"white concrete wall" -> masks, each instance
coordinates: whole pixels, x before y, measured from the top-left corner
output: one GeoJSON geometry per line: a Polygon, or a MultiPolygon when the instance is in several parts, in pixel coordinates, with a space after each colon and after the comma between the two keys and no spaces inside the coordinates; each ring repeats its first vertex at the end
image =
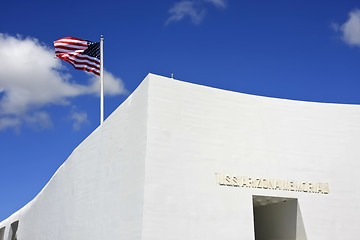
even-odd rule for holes
{"type": "Polygon", "coordinates": [[[148,81],[146,79],[138,88],[107,120],[76,148],[67,160],[58,170],[46,186],[34,200],[6,220],[0,223],[0,228],[6,226],[5,240],[7,240],[11,222],[19,220],[18,240],[76,240],[85,239],[89,240],[108,239],[141,239],[143,203],[144,170],[144,164],[146,156],[147,112],[148,81]]]}
{"type": "Polygon", "coordinates": [[[105,121],[103,126],[95,130],[73,153],[34,200],[0,224],[0,228],[6,226],[6,238],[12,221],[19,220],[18,240],[127,239],[138,239],[151,240],[216,239],[239,240],[254,239],[252,195],[298,198],[298,209],[303,221],[297,228],[298,240],[310,239],[325,240],[352,240],[359,235],[360,191],[357,187],[357,173],[360,168],[360,106],[301,102],[247,95],[182,82],[150,74],[137,90],[105,121]],[[330,195],[221,186],[216,183],[215,173],[231,174],[243,176],[314,182],[326,182],[330,184],[330,195]]]}
{"type": "Polygon", "coordinates": [[[303,102],[278,99],[235,93],[177,81],[157,76],[150,76],[148,142],[146,168],[143,231],[143,239],[147,240],[168,239],[221,239],[225,236],[227,240],[254,239],[252,203],[252,195],[262,195],[297,198],[304,225],[304,234],[309,239],[326,240],[333,239],[352,240],[359,235],[360,191],[357,187],[357,177],[360,166],[360,106],[303,102]],[[301,181],[329,183],[331,193],[327,195],[322,194],[227,187],[217,185],[215,181],[215,173],[301,181]]]}

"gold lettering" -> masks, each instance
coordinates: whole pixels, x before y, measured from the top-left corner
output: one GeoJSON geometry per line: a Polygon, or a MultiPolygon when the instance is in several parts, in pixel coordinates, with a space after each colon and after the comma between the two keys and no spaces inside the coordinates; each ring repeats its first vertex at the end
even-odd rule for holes
{"type": "Polygon", "coordinates": [[[282,190],[286,190],[284,189],[285,185],[284,187],[285,184],[285,181],[283,180],[276,180],[276,185],[275,189],[282,190]]]}
{"type": "Polygon", "coordinates": [[[219,185],[223,185],[223,177],[222,176],[224,175],[216,173],[216,181],[219,185]]]}
{"type": "Polygon", "coordinates": [[[284,182],[284,186],[283,190],[285,191],[289,191],[290,189],[290,181],[284,181],[285,183],[284,182]]]}
{"type": "Polygon", "coordinates": [[[286,187],[288,187],[288,191],[294,191],[294,185],[293,181],[286,181],[288,182],[288,186],[286,187]]]}
{"type": "Polygon", "coordinates": [[[307,192],[309,187],[308,184],[309,183],[303,182],[300,183],[300,188],[302,192],[307,192]]]}
{"type": "Polygon", "coordinates": [[[267,179],[263,178],[262,180],[261,178],[261,182],[262,184],[261,183],[262,188],[267,189],[268,189],[268,183],[267,179]]]}
{"type": "Polygon", "coordinates": [[[276,180],[272,179],[271,179],[267,181],[269,182],[268,183],[269,189],[275,190],[276,188],[276,180]]]}
{"type": "Polygon", "coordinates": [[[239,187],[238,178],[235,176],[234,175],[232,179],[233,181],[233,186],[238,187],[239,187]]]}
{"type": "Polygon", "coordinates": [[[243,180],[241,186],[242,187],[250,187],[251,185],[251,178],[247,177],[243,177],[242,180],[243,180]]]}
{"type": "Polygon", "coordinates": [[[294,181],[273,179],[261,178],[254,178],[243,176],[228,175],[217,173],[215,173],[216,177],[216,183],[223,186],[243,187],[250,188],[257,188],[277,190],[290,191],[303,192],[314,193],[329,194],[330,190],[329,189],[329,183],[322,183],[300,182],[294,181]]]}
{"type": "Polygon", "coordinates": [[[329,184],[325,183],[323,184],[321,184],[321,188],[323,193],[325,194],[329,194],[330,190],[329,189],[329,184]]]}
{"type": "Polygon", "coordinates": [[[252,183],[252,188],[260,188],[261,179],[257,178],[255,178],[252,183]]]}
{"type": "Polygon", "coordinates": [[[308,193],[309,191],[309,193],[313,193],[313,185],[314,184],[310,183],[308,185],[309,187],[308,193]]]}
{"type": "Polygon", "coordinates": [[[312,186],[312,193],[318,193],[319,191],[319,184],[315,183],[313,183],[312,186]]]}
{"type": "Polygon", "coordinates": [[[231,182],[231,177],[228,175],[226,175],[225,180],[227,186],[231,186],[232,185],[231,182]]]}

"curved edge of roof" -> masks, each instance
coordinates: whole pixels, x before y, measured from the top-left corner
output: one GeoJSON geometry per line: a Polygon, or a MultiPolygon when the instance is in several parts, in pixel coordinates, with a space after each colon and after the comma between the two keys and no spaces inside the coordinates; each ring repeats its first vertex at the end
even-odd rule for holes
{"type": "Polygon", "coordinates": [[[360,104],[354,103],[343,103],[329,102],[313,101],[309,100],[293,99],[278,97],[270,96],[266,96],[253,94],[241,92],[239,92],[232,90],[224,89],[216,87],[203,85],[195,83],[188,82],[183,80],[175,79],[174,79],[156,74],[152,73],[150,73],[146,76],[153,77],[167,79],[167,80],[176,82],[180,84],[186,84],[204,88],[206,88],[218,91],[226,92],[232,94],[236,94],[245,95],[250,97],[261,98],[269,100],[282,101],[296,102],[307,103],[317,104],[334,105],[339,105],[356,106],[360,106],[360,104]]]}

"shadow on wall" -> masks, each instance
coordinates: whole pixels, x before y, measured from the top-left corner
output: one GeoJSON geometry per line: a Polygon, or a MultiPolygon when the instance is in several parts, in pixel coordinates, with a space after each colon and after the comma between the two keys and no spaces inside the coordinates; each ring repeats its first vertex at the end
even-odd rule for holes
{"type": "Polygon", "coordinates": [[[20,221],[16,221],[12,223],[11,226],[10,232],[9,235],[10,236],[9,240],[17,240],[17,233],[19,222],[20,221]]]}
{"type": "Polygon", "coordinates": [[[5,231],[5,227],[2,227],[0,230],[0,240],[4,240],[5,231]]]}
{"type": "MultiPolygon", "coordinates": [[[[19,222],[20,221],[16,221],[12,223],[10,228],[9,231],[7,240],[17,240],[17,233],[19,222]]],[[[0,240],[5,240],[5,233],[6,227],[2,227],[0,230],[0,240]]]]}

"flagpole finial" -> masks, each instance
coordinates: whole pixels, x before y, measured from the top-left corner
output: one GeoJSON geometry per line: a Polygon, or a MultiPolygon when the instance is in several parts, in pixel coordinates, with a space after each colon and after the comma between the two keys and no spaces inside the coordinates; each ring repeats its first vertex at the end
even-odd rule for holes
{"type": "Polygon", "coordinates": [[[103,35],[101,35],[101,38],[103,38],[103,35]]]}

